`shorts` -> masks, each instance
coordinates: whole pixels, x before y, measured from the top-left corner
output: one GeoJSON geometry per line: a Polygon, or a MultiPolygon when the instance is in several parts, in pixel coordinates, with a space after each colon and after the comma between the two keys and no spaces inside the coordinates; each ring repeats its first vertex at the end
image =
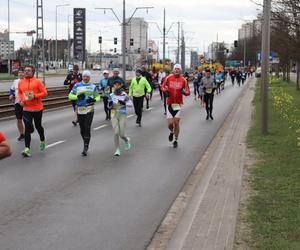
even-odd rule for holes
{"type": "Polygon", "coordinates": [[[174,111],[171,106],[172,105],[168,105],[167,108],[167,119],[171,119],[176,118],[180,119],[181,110],[174,111]]]}
{"type": "Polygon", "coordinates": [[[16,103],[15,106],[15,115],[17,119],[22,119],[23,117],[23,107],[18,103],[16,103]]]}

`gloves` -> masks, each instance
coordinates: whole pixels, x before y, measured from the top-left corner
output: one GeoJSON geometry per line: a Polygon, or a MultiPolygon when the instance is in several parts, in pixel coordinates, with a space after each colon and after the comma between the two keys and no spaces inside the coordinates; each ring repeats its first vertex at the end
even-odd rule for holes
{"type": "Polygon", "coordinates": [[[122,105],[126,105],[126,102],[122,100],[118,100],[118,103],[122,105]]]}
{"type": "Polygon", "coordinates": [[[167,89],[165,92],[165,97],[169,97],[170,95],[169,91],[167,89]]]}
{"type": "Polygon", "coordinates": [[[185,89],[181,89],[181,94],[184,95],[185,95],[186,91],[185,93],[185,89]]]}
{"type": "Polygon", "coordinates": [[[85,95],[86,94],[82,93],[78,95],[77,96],[78,100],[84,100],[85,99],[85,95]]]}
{"type": "Polygon", "coordinates": [[[87,100],[88,105],[89,104],[92,104],[96,102],[96,99],[92,97],[89,97],[87,100]]]}

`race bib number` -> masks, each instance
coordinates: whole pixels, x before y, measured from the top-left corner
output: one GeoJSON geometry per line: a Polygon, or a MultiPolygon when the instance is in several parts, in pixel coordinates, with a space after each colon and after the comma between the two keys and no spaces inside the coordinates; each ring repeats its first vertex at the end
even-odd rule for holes
{"type": "Polygon", "coordinates": [[[82,107],[78,107],[78,114],[86,114],[93,111],[93,106],[89,106],[85,107],[84,106],[82,107]]]}
{"type": "Polygon", "coordinates": [[[175,111],[179,111],[181,108],[180,104],[171,104],[172,109],[175,111]]]}
{"type": "Polygon", "coordinates": [[[206,93],[211,94],[213,90],[211,89],[206,89],[206,93]]]}
{"type": "Polygon", "coordinates": [[[31,91],[26,91],[25,93],[24,91],[24,96],[26,101],[31,100],[33,99],[34,95],[35,94],[31,91]]]}

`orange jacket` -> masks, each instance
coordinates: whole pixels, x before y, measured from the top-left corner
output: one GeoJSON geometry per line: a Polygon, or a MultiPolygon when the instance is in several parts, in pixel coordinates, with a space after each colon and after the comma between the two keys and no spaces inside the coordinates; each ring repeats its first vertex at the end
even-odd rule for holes
{"type": "Polygon", "coordinates": [[[34,77],[29,79],[25,78],[20,80],[18,84],[18,94],[20,102],[24,103],[23,108],[23,110],[32,111],[39,111],[43,110],[42,98],[47,96],[49,94],[48,93],[45,87],[42,82],[38,79],[34,77]],[[25,95],[29,92],[33,92],[34,96],[35,97],[31,100],[26,100],[25,95]]]}

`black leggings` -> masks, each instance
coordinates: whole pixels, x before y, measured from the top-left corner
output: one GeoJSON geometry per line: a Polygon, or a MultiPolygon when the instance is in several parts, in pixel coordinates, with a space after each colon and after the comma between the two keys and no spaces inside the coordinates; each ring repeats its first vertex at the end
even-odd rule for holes
{"type": "Polygon", "coordinates": [[[34,119],[34,123],[40,137],[40,141],[44,141],[45,139],[44,133],[44,129],[42,126],[42,117],[43,111],[31,112],[33,111],[23,111],[23,119],[25,126],[25,147],[26,147],[30,148],[31,138],[31,134],[33,131],[33,121],[34,119]]]}
{"type": "Polygon", "coordinates": [[[206,109],[207,115],[211,115],[212,113],[213,108],[213,104],[214,94],[205,93],[204,96],[204,101],[206,105],[206,109]]]}
{"type": "Polygon", "coordinates": [[[78,114],[78,120],[80,127],[80,132],[84,143],[84,147],[88,148],[90,142],[91,134],[91,125],[93,120],[94,112],[89,112],[91,113],[83,114],[78,114]]]}
{"type": "Polygon", "coordinates": [[[144,96],[140,96],[142,97],[133,97],[133,103],[136,115],[137,115],[137,118],[136,123],[141,123],[142,116],[143,106],[144,96]]]}
{"type": "Polygon", "coordinates": [[[200,97],[199,87],[199,83],[198,82],[194,82],[193,84],[194,88],[194,96],[196,96],[198,92],[198,97],[199,95],[200,97]]]}
{"type": "Polygon", "coordinates": [[[103,97],[104,109],[104,110],[106,114],[106,115],[109,119],[111,115],[111,111],[108,107],[108,98],[109,97],[105,96],[103,97]]]}

